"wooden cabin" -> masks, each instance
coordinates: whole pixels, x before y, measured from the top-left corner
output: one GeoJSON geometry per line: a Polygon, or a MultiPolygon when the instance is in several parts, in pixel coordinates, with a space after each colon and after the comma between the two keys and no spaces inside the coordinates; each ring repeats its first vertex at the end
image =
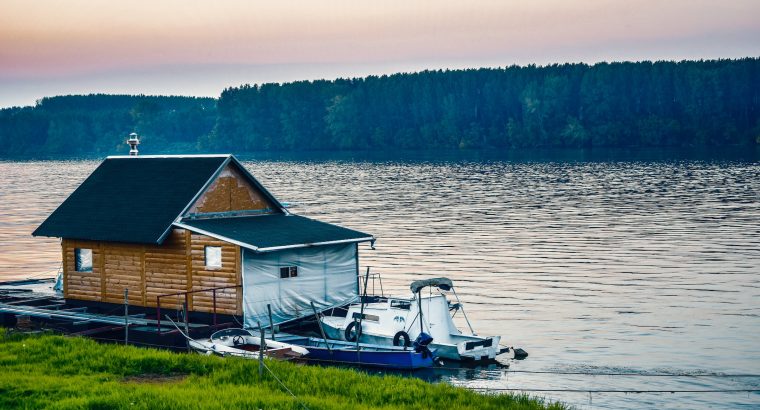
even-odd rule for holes
{"type": "Polygon", "coordinates": [[[126,288],[130,306],[155,307],[159,298],[162,307],[175,308],[187,299],[190,312],[216,312],[244,317],[246,326],[269,323],[269,309],[276,323],[308,315],[311,301],[320,309],[347,303],[358,296],[358,243],[375,240],[372,235],[292,214],[246,170],[233,155],[197,155],[193,156],[110,156],[34,231],[33,236],[61,237],[64,297],[68,300],[123,305],[126,288]]]}

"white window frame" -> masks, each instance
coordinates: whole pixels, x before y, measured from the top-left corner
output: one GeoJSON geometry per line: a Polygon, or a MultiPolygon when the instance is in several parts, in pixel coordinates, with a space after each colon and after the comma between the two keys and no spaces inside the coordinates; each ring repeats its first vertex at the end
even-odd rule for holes
{"type": "Polygon", "coordinates": [[[75,272],[92,272],[93,268],[93,254],[91,248],[75,248],[74,252],[75,272]],[[80,262],[82,256],[86,257],[89,261],[89,266],[80,262]],[[82,255],[83,251],[85,255],[82,255]]]}
{"type": "MultiPolygon", "coordinates": [[[[204,246],[204,261],[206,269],[221,269],[223,264],[222,259],[222,247],[218,246],[204,246]],[[210,258],[209,251],[218,252],[218,258],[214,258],[218,260],[218,264],[213,262],[217,262],[210,258]]],[[[212,257],[215,255],[211,255],[212,257]]]]}

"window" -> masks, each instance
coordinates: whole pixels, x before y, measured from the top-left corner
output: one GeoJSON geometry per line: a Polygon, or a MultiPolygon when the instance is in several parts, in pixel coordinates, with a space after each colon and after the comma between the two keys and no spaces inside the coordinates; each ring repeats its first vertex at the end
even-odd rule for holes
{"type": "Polygon", "coordinates": [[[280,270],[280,278],[284,278],[295,277],[298,277],[297,266],[290,266],[288,267],[281,267],[280,270]]]}
{"type": "Polygon", "coordinates": [[[205,246],[205,264],[206,268],[222,268],[222,248],[213,246],[205,246]]]}
{"type": "Polygon", "coordinates": [[[362,314],[357,312],[353,312],[352,318],[358,320],[362,320],[378,322],[380,321],[380,317],[376,315],[368,314],[362,314]]]}
{"type": "Polygon", "coordinates": [[[75,248],[75,270],[81,272],[92,272],[92,250],[83,248],[75,248]]]}
{"type": "Polygon", "coordinates": [[[390,304],[391,308],[405,310],[410,310],[411,305],[411,301],[399,300],[391,300],[390,304]]]}

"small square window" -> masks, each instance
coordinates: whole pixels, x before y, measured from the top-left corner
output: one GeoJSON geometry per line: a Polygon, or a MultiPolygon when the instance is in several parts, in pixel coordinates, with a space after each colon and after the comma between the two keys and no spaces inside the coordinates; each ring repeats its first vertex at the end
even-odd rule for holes
{"type": "Polygon", "coordinates": [[[92,250],[84,248],[75,248],[75,270],[81,272],[92,272],[92,250]]]}
{"type": "Polygon", "coordinates": [[[410,310],[411,305],[411,301],[397,300],[391,300],[390,304],[391,308],[396,309],[406,310],[410,310]]]}
{"type": "Polygon", "coordinates": [[[297,266],[291,266],[287,267],[281,267],[280,270],[280,278],[282,278],[297,277],[298,275],[297,266]]]}
{"type": "Polygon", "coordinates": [[[205,264],[206,268],[222,268],[222,248],[213,246],[205,246],[205,264]]]}

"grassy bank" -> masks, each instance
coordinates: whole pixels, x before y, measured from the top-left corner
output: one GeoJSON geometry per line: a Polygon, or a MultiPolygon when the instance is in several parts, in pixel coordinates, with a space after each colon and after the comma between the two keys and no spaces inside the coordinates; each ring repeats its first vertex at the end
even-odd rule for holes
{"type": "MultiPolygon", "coordinates": [[[[118,408],[141,409],[226,409],[230,408],[295,409],[304,408],[270,375],[258,376],[257,362],[240,359],[211,357],[115,345],[100,344],[88,339],[48,335],[19,335],[0,329],[0,408],[109,409],[118,408]]],[[[419,380],[394,376],[374,376],[346,369],[312,367],[268,360],[269,369],[310,409],[369,409],[374,408],[403,409],[524,409],[563,408],[557,405],[544,406],[540,401],[513,395],[486,396],[444,384],[430,384],[419,380]]]]}

